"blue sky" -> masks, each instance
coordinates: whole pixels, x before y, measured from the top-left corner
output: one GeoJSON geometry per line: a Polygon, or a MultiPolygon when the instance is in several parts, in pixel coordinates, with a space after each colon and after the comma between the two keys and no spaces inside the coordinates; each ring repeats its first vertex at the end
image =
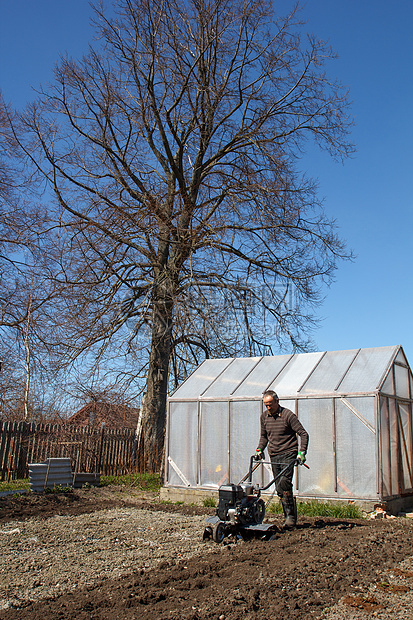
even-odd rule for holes
{"type": "MultiPolygon", "coordinates": [[[[333,350],[401,344],[411,365],[413,365],[413,332],[411,318],[413,301],[411,240],[413,229],[413,123],[412,118],[413,84],[413,0],[397,0],[391,3],[386,0],[308,0],[303,5],[303,16],[307,21],[307,30],[328,41],[340,57],[329,66],[329,74],[349,87],[356,125],[352,137],[358,152],[343,165],[335,162],[326,154],[314,150],[301,162],[303,170],[318,180],[327,213],[336,219],[342,236],[356,255],[354,263],[342,263],[336,274],[336,281],[326,292],[326,300],[317,313],[322,321],[314,336],[318,350],[333,350]]],[[[6,100],[20,108],[33,98],[33,88],[52,79],[54,65],[61,54],[66,52],[76,57],[86,52],[94,33],[89,21],[91,13],[87,0],[0,0],[0,84],[6,100]]],[[[288,0],[274,0],[282,12],[293,4],[288,0]]]]}

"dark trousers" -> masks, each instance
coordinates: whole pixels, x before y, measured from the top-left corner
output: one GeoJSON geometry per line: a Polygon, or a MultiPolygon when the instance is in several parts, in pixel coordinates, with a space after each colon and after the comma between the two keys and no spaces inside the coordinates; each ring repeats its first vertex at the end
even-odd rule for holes
{"type": "Polygon", "coordinates": [[[270,455],[271,462],[274,478],[278,476],[287,465],[291,466],[276,480],[275,485],[278,496],[282,497],[285,492],[292,493],[293,489],[292,480],[294,472],[294,463],[297,458],[297,451],[274,455],[270,455]]]}

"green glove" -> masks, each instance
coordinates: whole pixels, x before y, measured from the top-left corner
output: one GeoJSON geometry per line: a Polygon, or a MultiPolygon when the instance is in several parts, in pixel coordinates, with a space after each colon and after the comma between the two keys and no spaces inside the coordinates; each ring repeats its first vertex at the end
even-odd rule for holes
{"type": "Polygon", "coordinates": [[[264,454],[262,449],[257,448],[256,451],[254,458],[256,460],[260,460],[264,458],[264,454]]]}
{"type": "Polygon", "coordinates": [[[302,464],[304,464],[306,460],[306,453],[304,451],[300,451],[297,456],[299,460],[300,460],[302,464]]]}

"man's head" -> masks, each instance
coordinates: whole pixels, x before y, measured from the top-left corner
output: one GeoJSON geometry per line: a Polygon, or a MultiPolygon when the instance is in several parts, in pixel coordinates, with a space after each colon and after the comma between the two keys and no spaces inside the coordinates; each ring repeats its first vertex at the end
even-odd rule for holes
{"type": "Polygon", "coordinates": [[[269,413],[275,413],[278,411],[279,403],[278,395],[272,390],[267,390],[263,395],[263,401],[264,405],[269,413]]]}

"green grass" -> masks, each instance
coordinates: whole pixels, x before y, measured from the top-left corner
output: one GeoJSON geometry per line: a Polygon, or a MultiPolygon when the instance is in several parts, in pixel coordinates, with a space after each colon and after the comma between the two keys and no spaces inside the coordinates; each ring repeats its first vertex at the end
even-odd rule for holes
{"type": "Polygon", "coordinates": [[[216,507],[216,500],[212,497],[208,497],[203,500],[203,506],[206,507],[216,507]]]}
{"type": "Polygon", "coordinates": [[[30,486],[29,479],[25,478],[26,479],[21,479],[11,480],[8,482],[4,481],[0,481],[0,492],[6,491],[10,491],[29,490],[30,486]]]}
{"type": "MultiPolygon", "coordinates": [[[[363,516],[361,508],[354,504],[330,502],[323,502],[316,500],[309,500],[311,501],[297,502],[297,514],[300,515],[312,517],[323,517],[346,518],[355,519],[363,516]]],[[[278,514],[282,513],[282,508],[281,503],[275,503],[270,505],[267,513],[274,514],[278,514]]]]}
{"type": "Polygon", "coordinates": [[[46,487],[44,490],[45,493],[64,494],[73,493],[73,487],[60,484],[55,484],[53,488],[51,487],[46,487]]]}
{"type": "Polygon", "coordinates": [[[129,474],[121,476],[101,476],[101,486],[115,485],[124,486],[129,486],[141,490],[151,492],[158,492],[160,488],[160,481],[159,474],[155,473],[137,473],[135,474],[129,474]]]}
{"type": "MultiPolygon", "coordinates": [[[[151,492],[158,492],[160,488],[160,483],[159,474],[150,473],[144,474],[130,474],[122,476],[101,476],[101,485],[106,486],[111,485],[128,486],[136,488],[140,490],[151,492]]],[[[30,490],[30,483],[28,478],[26,479],[11,480],[8,482],[4,481],[0,481],[0,491],[30,490]]]]}

